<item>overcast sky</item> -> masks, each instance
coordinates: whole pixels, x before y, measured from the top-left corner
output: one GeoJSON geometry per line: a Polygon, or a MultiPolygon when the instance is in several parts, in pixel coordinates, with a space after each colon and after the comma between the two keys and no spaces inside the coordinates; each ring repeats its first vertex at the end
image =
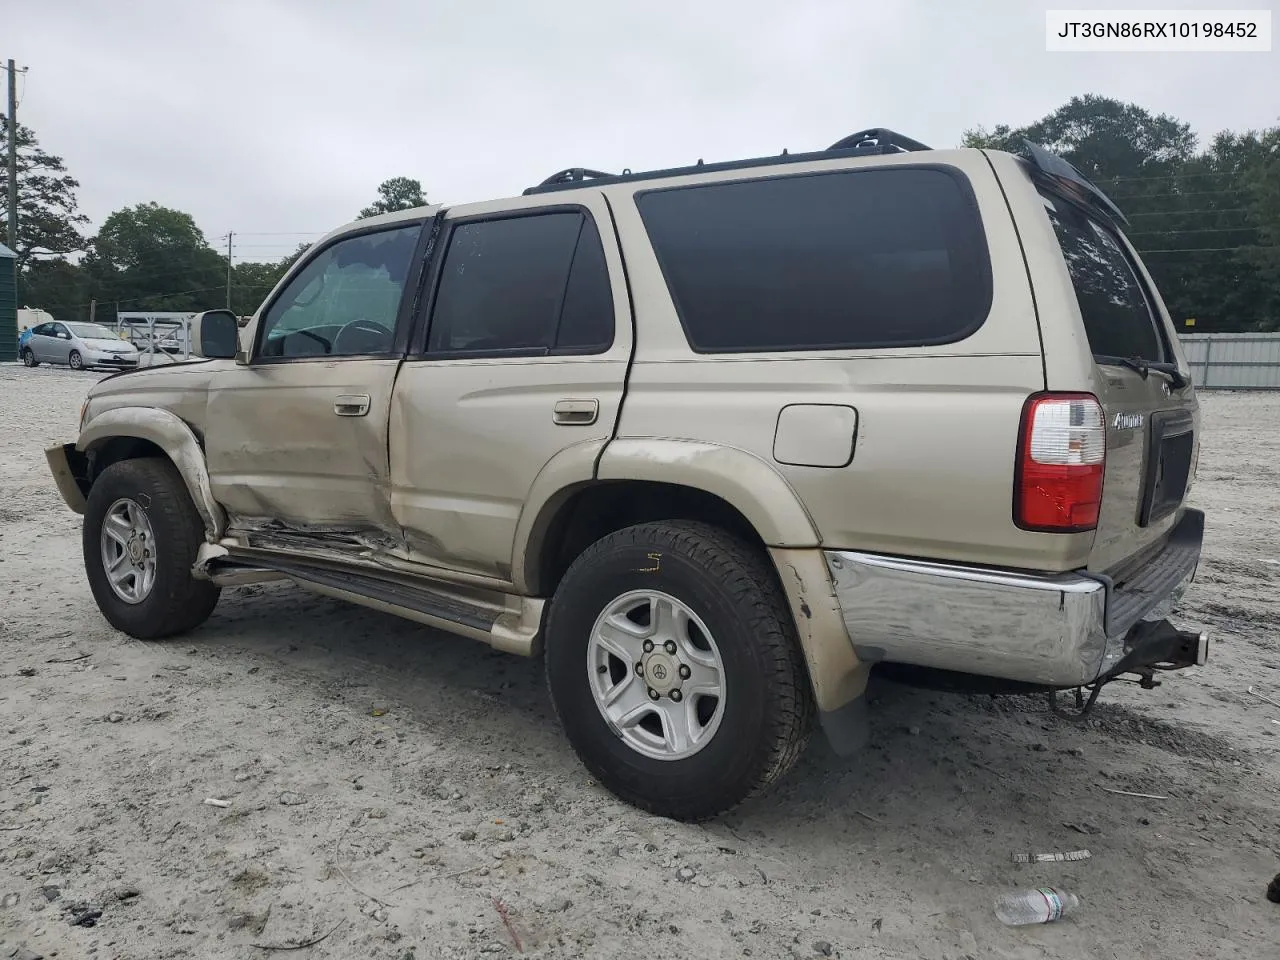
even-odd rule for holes
{"type": "MultiPolygon", "coordinates": [[[[21,86],[20,118],[81,182],[80,204],[96,225],[113,209],[152,200],[190,212],[211,240],[231,229],[243,235],[236,259],[273,259],[313,235],[353,218],[384,178],[400,175],[421,179],[431,201],[459,202],[511,195],[563,167],[642,168],[824,147],[856,129],[885,125],[935,146],[955,145],[969,126],[1035,121],[1073,96],[1097,92],[1187,120],[1199,135],[1280,124],[1280,54],[1046,54],[1044,9],[1087,5],[1006,0],[600,0],[593,3],[500,0],[15,0],[6,4],[0,54],[31,68],[21,86]]],[[[1199,8],[1275,8],[1278,0],[1197,1],[1199,8]]]]}

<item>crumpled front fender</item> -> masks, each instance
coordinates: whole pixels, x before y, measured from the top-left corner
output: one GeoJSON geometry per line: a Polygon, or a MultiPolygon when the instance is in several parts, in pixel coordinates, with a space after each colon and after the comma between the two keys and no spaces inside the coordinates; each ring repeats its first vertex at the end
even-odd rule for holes
{"type": "MultiPolygon", "coordinates": [[[[167,410],[147,407],[117,407],[101,413],[84,426],[75,445],[77,451],[88,453],[114,438],[130,437],[148,440],[160,448],[175,465],[183,479],[193,502],[205,526],[207,542],[216,543],[226,530],[226,513],[213,497],[204,453],[195,434],[183,420],[167,410]]],[[[55,480],[59,472],[55,469],[55,480]]]]}

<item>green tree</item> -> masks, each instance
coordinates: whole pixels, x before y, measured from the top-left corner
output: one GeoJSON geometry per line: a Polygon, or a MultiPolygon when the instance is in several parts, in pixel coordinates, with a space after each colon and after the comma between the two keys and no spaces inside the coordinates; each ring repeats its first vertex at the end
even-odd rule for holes
{"type": "Polygon", "coordinates": [[[1077,97],[1042,119],[1025,127],[1014,129],[1001,124],[989,132],[980,127],[964,133],[964,145],[1008,150],[1021,148],[1022,139],[1027,139],[1065,157],[1091,178],[1148,176],[1167,173],[1172,166],[1186,162],[1196,155],[1196,138],[1189,125],[1163,114],[1155,116],[1139,106],[1096,95],[1077,97]]]}
{"type": "Polygon", "coordinates": [[[19,276],[19,305],[43,309],[64,320],[83,320],[88,318],[88,302],[90,298],[87,278],[79,265],[63,258],[31,260],[19,276]]]}
{"type": "Polygon", "coordinates": [[[386,213],[428,205],[419,180],[403,177],[396,177],[384,181],[378,188],[378,198],[369,206],[361,210],[358,219],[362,219],[386,213]]]}
{"type": "Polygon", "coordinates": [[[232,310],[242,316],[253,314],[266,296],[274,287],[286,270],[282,262],[247,261],[235,264],[233,269],[232,310]]]}
{"type": "Polygon", "coordinates": [[[113,212],[104,222],[83,264],[94,295],[109,312],[103,317],[109,320],[117,307],[122,310],[197,311],[225,305],[226,258],[213,250],[189,214],[150,202],[113,212]]]}
{"type": "Polygon", "coordinates": [[[300,243],[296,248],[293,253],[287,255],[278,263],[282,273],[292,267],[294,263],[308,251],[312,245],[311,243],[300,243]]]}
{"type": "Polygon", "coordinates": [[[234,265],[233,273],[232,309],[239,315],[252,315],[279,281],[293,265],[309,248],[310,244],[302,243],[296,250],[277,261],[247,261],[234,265]]]}
{"type": "MultiPolygon", "coordinates": [[[[67,173],[62,158],[46,153],[39,145],[31,129],[19,124],[16,131],[18,188],[17,263],[20,272],[35,258],[64,255],[84,250],[86,242],[79,229],[88,223],[88,218],[79,213],[75,192],[80,186],[79,182],[67,173]]],[[[0,114],[0,169],[8,169],[8,118],[0,114]]],[[[8,191],[0,189],[0,223],[8,223],[8,191]]]]}
{"type": "Polygon", "coordinates": [[[255,311],[261,301],[279,279],[280,273],[275,264],[255,261],[247,261],[235,264],[233,268],[231,309],[238,315],[250,315],[255,311]]]}
{"type": "MultiPolygon", "coordinates": [[[[1266,130],[1256,138],[1256,148],[1252,143],[1254,159],[1242,176],[1245,190],[1250,201],[1248,213],[1249,222],[1256,228],[1260,242],[1251,258],[1272,286],[1273,297],[1280,300],[1280,126],[1266,130]]],[[[1280,303],[1274,302],[1269,329],[1280,329],[1280,303]]]]}
{"type": "Polygon", "coordinates": [[[965,132],[964,145],[1020,152],[1025,138],[1069,159],[1116,202],[1130,220],[1126,232],[1154,277],[1176,323],[1195,317],[1197,331],[1269,328],[1280,312],[1280,279],[1268,275],[1261,259],[1265,242],[1263,203],[1269,180],[1262,172],[1267,154],[1258,135],[1220,133],[1205,151],[1198,151],[1196,138],[1188,125],[1166,115],[1154,115],[1139,106],[1093,95],[1076,97],[1041,120],[1019,129],[1000,124],[991,130],[978,128],[965,132]]]}

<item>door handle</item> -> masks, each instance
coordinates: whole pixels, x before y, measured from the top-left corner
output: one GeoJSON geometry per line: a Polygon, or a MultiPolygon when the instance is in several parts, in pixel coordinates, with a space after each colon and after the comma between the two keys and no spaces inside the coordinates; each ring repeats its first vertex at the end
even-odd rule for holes
{"type": "Polygon", "coordinates": [[[369,411],[371,401],[369,395],[339,395],[334,400],[333,409],[335,414],[339,416],[356,417],[366,416],[369,411]]]}
{"type": "Polygon", "coordinates": [[[596,422],[599,412],[599,403],[598,399],[578,400],[565,399],[557,402],[554,407],[553,420],[558,425],[589,425],[596,422]]]}

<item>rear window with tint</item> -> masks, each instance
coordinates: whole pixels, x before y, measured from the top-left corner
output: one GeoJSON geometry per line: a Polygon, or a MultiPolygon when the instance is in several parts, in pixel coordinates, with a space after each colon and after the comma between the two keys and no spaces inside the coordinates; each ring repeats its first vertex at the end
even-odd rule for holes
{"type": "Polygon", "coordinates": [[[637,196],[637,204],[691,346],[699,352],[787,351],[916,346],[953,342],[972,334],[983,323],[991,304],[990,266],[985,236],[970,187],[958,172],[929,168],[896,168],[793,176],[652,191],[637,196]]]}
{"type": "Polygon", "coordinates": [[[1047,213],[1056,233],[1078,301],[1091,351],[1097,357],[1138,358],[1161,362],[1167,358],[1163,340],[1158,330],[1153,312],[1133,267],[1120,242],[1111,231],[1068,202],[1042,194],[1047,213]]]}

